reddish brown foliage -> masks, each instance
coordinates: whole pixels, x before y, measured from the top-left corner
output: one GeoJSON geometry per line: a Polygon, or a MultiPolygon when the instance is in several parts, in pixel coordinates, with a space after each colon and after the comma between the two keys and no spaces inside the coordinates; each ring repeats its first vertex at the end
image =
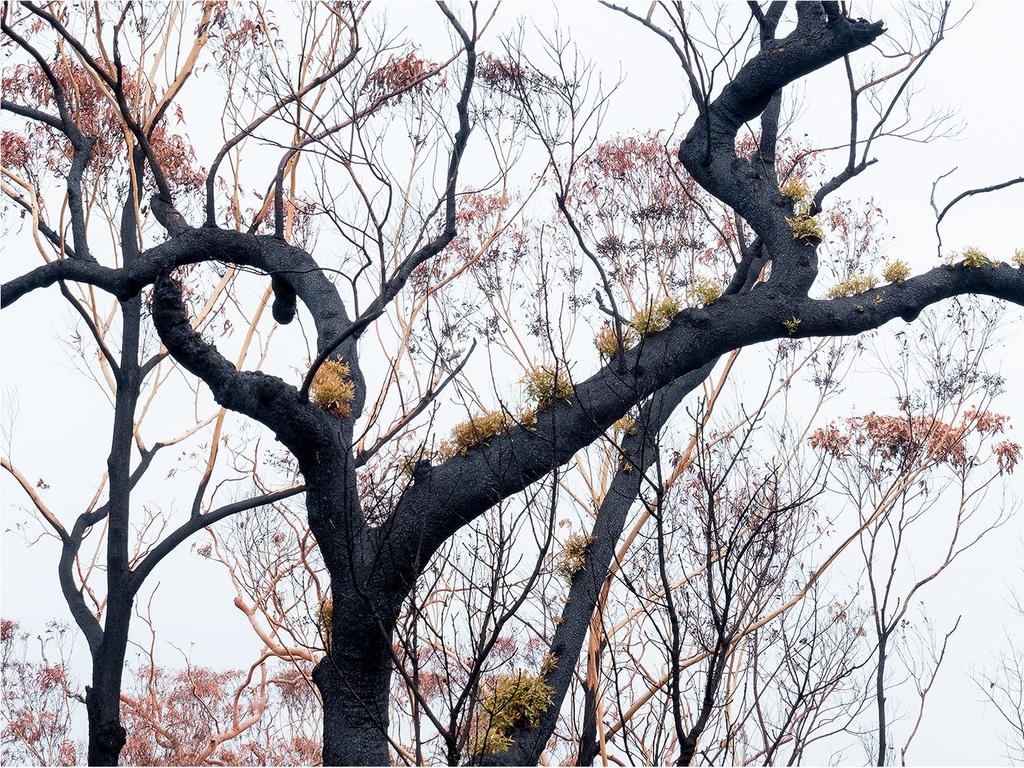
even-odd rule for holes
{"type": "Polygon", "coordinates": [[[476,77],[484,85],[495,90],[508,93],[515,92],[525,93],[545,90],[556,84],[553,79],[537,70],[514,61],[500,58],[487,53],[481,53],[478,59],[476,77]]]}
{"type": "MultiPolygon", "coordinates": [[[[809,439],[812,447],[839,460],[860,456],[866,460],[876,457],[885,465],[891,464],[900,469],[913,461],[924,459],[961,467],[971,458],[965,439],[972,433],[985,437],[1002,433],[1009,420],[1007,416],[971,407],[966,410],[957,424],[949,424],[931,416],[885,416],[873,412],[861,417],[844,419],[845,429],[834,423],[815,431],[809,439]]],[[[1011,472],[1020,458],[1020,446],[1009,441],[1002,441],[991,448],[1000,472],[1011,472]]]]}
{"type": "MultiPolygon", "coordinates": [[[[251,765],[310,765],[320,763],[320,747],[314,732],[306,733],[311,707],[319,707],[307,680],[291,666],[265,678],[236,671],[219,671],[193,665],[177,672],[148,663],[127,672],[121,715],[129,737],[121,756],[121,764],[162,766],[206,764],[251,765]]],[[[84,719],[84,697],[77,682],[68,674],[63,651],[66,628],[53,624],[39,638],[39,651],[34,653],[32,637],[11,620],[0,620],[0,646],[2,650],[3,702],[0,730],[0,757],[4,764],[72,765],[81,763],[85,756],[83,745],[74,738],[74,724],[84,719]],[[55,661],[47,657],[60,654],[55,661]]]]}
{"type": "MultiPolygon", "coordinates": [[[[89,169],[97,173],[110,172],[126,160],[128,148],[125,138],[126,130],[113,97],[82,67],[62,59],[53,64],[54,74],[65,96],[70,116],[81,132],[94,141],[90,156],[89,169]]],[[[23,136],[4,134],[4,163],[14,168],[25,168],[30,157],[41,157],[49,170],[66,175],[73,154],[71,144],[63,134],[48,126],[36,124],[23,136]]],[[[198,166],[190,142],[161,123],[155,127],[150,138],[153,149],[169,182],[181,192],[191,192],[200,188],[205,178],[205,170],[198,166]]],[[[5,97],[49,112],[56,116],[57,110],[53,92],[43,72],[37,67],[21,64],[9,69],[2,82],[5,97]]],[[[123,84],[126,103],[134,114],[139,108],[139,92],[135,73],[125,72],[123,84]]]]}
{"type": "MultiPolygon", "coordinates": [[[[419,93],[425,90],[432,71],[436,65],[418,56],[412,51],[402,56],[391,56],[388,62],[369,75],[364,88],[373,99],[387,97],[393,94],[396,102],[401,101],[408,93],[419,93]]],[[[442,80],[438,85],[444,85],[442,80]]]]}
{"type": "MultiPolygon", "coordinates": [[[[73,765],[82,761],[84,751],[74,738],[72,730],[72,706],[75,702],[69,697],[75,686],[68,677],[63,659],[57,662],[48,661],[44,652],[40,660],[30,659],[28,653],[30,636],[21,630],[16,622],[5,619],[0,622],[0,655],[2,659],[2,721],[0,725],[0,761],[4,764],[34,763],[44,765],[73,765]]],[[[63,638],[64,629],[52,624],[39,641],[63,638]]]]}
{"type": "Polygon", "coordinates": [[[24,136],[8,131],[4,131],[0,137],[0,157],[5,168],[16,170],[24,170],[28,164],[31,154],[29,143],[24,136]]]}

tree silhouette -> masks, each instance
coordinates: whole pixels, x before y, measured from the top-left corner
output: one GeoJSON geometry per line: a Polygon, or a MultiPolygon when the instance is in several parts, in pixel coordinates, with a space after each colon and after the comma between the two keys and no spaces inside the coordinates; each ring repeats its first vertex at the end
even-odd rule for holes
{"type": "MultiPolygon", "coordinates": [[[[56,229],[24,195],[35,230],[57,250],[57,257],[2,284],[4,309],[42,288],[82,283],[118,299],[122,325],[120,355],[105,354],[117,380],[107,503],[79,518],[71,532],[53,522],[67,553],[60,566],[65,595],[93,653],[93,677],[88,696],[91,763],[114,764],[126,738],[120,720],[121,677],[134,596],[163,557],[201,529],[230,515],[300,493],[330,581],[329,644],[312,675],[324,703],[323,763],[386,765],[396,628],[418,580],[447,541],[491,509],[549,478],[631,413],[635,424],[622,439],[616,471],[593,530],[579,554],[587,567],[571,579],[567,608],[541,673],[555,703],[564,698],[628,514],[657,458],[657,436],[676,407],[732,351],[773,340],[854,336],[898,318],[911,322],[932,303],[974,293],[1024,305],[1024,269],[973,251],[914,277],[893,265],[885,285],[848,278],[829,298],[813,298],[824,231],[818,218],[827,195],[872,166],[871,145],[883,135],[892,109],[882,105],[876,124],[859,125],[858,96],[892,79],[899,95],[943,36],[948,6],[932,18],[931,36],[905,67],[859,87],[850,74],[852,128],[848,163],[814,190],[780,168],[780,112],[784,88],[877,42],[886,31],[882,22],[850,18],[838,2],[799,2],[791,32],[776,37],[787,4],[749,5],[757,43],[729,78],[691,31],[682,5],[664,9],[668,24],[612,6],[676,52],[697,116],[667,162],[683,190],[731,211],[732,268],[724,290],[691,279],[690,307],[669,294],[645,297],[630,319],[609,277],[616,245],[589,239],[576,197],[587,136],[607,102],[594,94],[565,41],[550,39],[555,74],[545,74],[510,43],[500,55],[477,55],[487,22],[474,3],[456,9],[437,3],[455,45],[447,62],[432,64],[411,54],[389,54],[387,42],[364,29],[364,5],[334,4],[306,12],[317,39],[303,58],[324,68],[317,76],[242,88],[245,75],[231,70],[250,47],[272,46],[273,23],[239,18],[213,2],[202,6],[196,43],[182,70],[163,85],[150,81],[143,61],[155,44],[154,29],[185,22],[147,16],[132,5],[82,11],[27,3],[4,5],[3,33],[24,59],[9,75],[2,107],[41,130],[25,143],[5,135],[7,157],[21,152],[30,186],[32,154],[58,148],[45,171],[64,180],[69,226],[56,229]],[[370,441],[358,422],[376,419],[386,395],[371,390],[380,361],[368,360],[364,347],[390,313],[440,289],[446,264],[473,226],[484,229],[481,261],[509,224],[482,207],[469,212],[463,183],[474,124],[491,140],[497,178],[510,179],[515,160],[503,155],[498,135],[506,120],[546,148],[548,173],[569,239],[560,244],[584,254],[608,320],[601,366],[588,375],[561,350],[527,374],[526,408],[471,413],[444,447],[411,451],[408,475],[368,489],[361,471],[431,405],[465,365],[457,321],[436,326],[431,372],[415,396],[401,395],[399,415],[370,441]],[[202,512],[203,480],[191,517],[135,561],[129,555],[131,488],[150,457],[135,459],[133,425],[142,381],[151,371],[138,346],[148,316],[173,362],[203,382],[220,407],[260,423],[286,448],[302,483],[202,512]],[[310,316],[316,345],[295,381],[235,364],[197,329],[192,269],[209,264],[270,278],[274,319],[283,326],[310,316]],[[229,115],[235,126],[206,171],[194,167],[195,149],[167,129],[173,103],[214,32],[232,90],[229,115]],[[262,206],[241,226],[239,170],[222,188],[218,173],[227,158],[239,164],[239,146],[277,122],[290,129],[285,139],[264,137],[277,154],[262,206]],[[70,569],[83,534],[102,520],[108,526],[104,623],[86,606],[70,569]],[[360,217],[340,210],[324,177],[319,201],[308,205],[295,194],[293,170],[304,159],[340,166],[365,209],[360,217]],[[86,179],[104,177],[118,206],[118,257],[103,263],[93,247],[86,179]],[[388,106],[404,101],[412,111],[410,176],[420,175],[420,185],[397,189],[388,162],[388,106]],[[295,234],[305,216],[318,213],[333,222],[339,236],[331,245],[295,234]],[[403,195],[412,233],[392,234],[392,201],[403,195]],[[347,248],[359,255],[336,271],[316,252],[347,248]],[[761,122],[754,146],[743,147],[740,130],[755,119],[761,122]],[[338,88],[334,98],[317,99],[326,84],[338,88]],[[442,171],[436,180],[421,151],[442,171]],[[348,280],[351,300],[338,286],[348,280]]],[[[508,748],[479,756],[485,763],[536,763],[558,717],[558,705],[512,721],[508,748]]],[[[708,714],[737,621],[727,613],[717,616],[718,638],[709,644],[708,714]]],[[[681,737],[679,764],[691,761],[705,718],[681,737]]],[[[714,545],[743,552],[758,536],[739,533],[714,545]]],[[[404,340],[381,359],[394,362],[424,341],[404,340]]],[[[715,612],[724,596],[711,584],[706,597],[715,612]]],[[[772,500],[780,514],[802,502],[772,500]]],[[[778,495],[773,479],[765,478],[764,493],[778,495]]]]}

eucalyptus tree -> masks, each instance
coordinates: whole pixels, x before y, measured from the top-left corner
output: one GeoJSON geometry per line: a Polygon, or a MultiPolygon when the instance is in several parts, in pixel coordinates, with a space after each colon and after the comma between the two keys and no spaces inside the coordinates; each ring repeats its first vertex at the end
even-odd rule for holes
{"type": "MultiPolygon", "coordinates": [[[[841,290],[814,299],[823,229],[817,218],[828,195],[867,170],[902,93],[944,35],[948,5],[934,14],[926,44],[884,77],[858,84],[851,69],[858,55],[885,35],[884,22],[853,18],[836,2],[796,2],[788,19],[786,3],[750,4],[748,31],[712,50],[693,36],[687,6],[662,7],[666,21],[609,5],[675,52],[695,115],[673,152],[695,190],[733,213],[731,273],[724,291],[699,291],[691,307],[667,299],[626,318],[608,276],[609,243],[597,248],[578,223],[570,190],[586,145],[580,132],[601,112],[570,65],[545,74],[511,47],[486,59],[477,49],[489,18],[473,4],[454,9],[437,4],[455,46],[447,61],[435,66],[412,55],[359,59],[361,5],[324,5],[343,44],[322,75],[296,83],[256,81],[232,94],[230,121],[238,125],[203,175],[194,212],[171,181],[189,151],[161,146],[158,125],[180,93],[177,79],[142,109],[137,90],[148,74],[141,64],[130,71],[119,51],[128,29],[153,34],[125,7],[111,28],[89,45],[69,27],[87,20],[28,3],[5,8],[4,31],[37,71],[41,106],[5,101],[3,108],[66,137],[71,161],[56,168],[65,175],[71,237],[40,220],[36,229],[60,248],[59,257],[6,281],[1,291],[4,309],[47,287],[75,282],[108,293],[132,311],[123,328],[130,336],[142,321],[143,296],[166,354],[206,386],[220,407],[254,420],[274,434],[298,469],[302,483],[281,493],[304,494],[308,522],[330,578],[329,644],[312,674],[324,706],[324,764],[388,764],[395,631],[403,607],[433,557],[458,531],[562,467],[637,408],[636,428],[621,441],[621,460],[603,503],[542,671],[551,692],[550,704],[530,723],[513,723],[500,750],[475,756],[486,763],[533,764],[552,733],[625,522],[656,456],[657,435],[672,412],[726,353],[772,340],[855,336],[900,318],[911,323],[929,305],[963,294],[986,295],[1024,306],[1024,256],[1005,264],[974,250],[917,276],[893,263],[883,285],[848,278],[841,290]],[[361,470],[427,410],[465,365],[453,325],[434,337],[436,365],[415,397],[402,397],[398,416],[369,441],[356,424],[377,418],[383,398],[367,384],[399,354],[368,359],[369,342],[459,247],[466,221],[459,208],[474,124],[493,140],[494,99],[514,110],[516,127],[542,141],[557,204],[610,320],[603,364],[588,375],[564,359],[528,377],[529,407],[471,416],[438,451],[414,451],[392,494],[369,494],[361,470]],[[208,263],[262,276],[273,292],[273,318],[282,325],[311,317],[316,347],[294,381],[235,364],[196,329],[188,269],[208,263]],[[840,61],[850,73],[851,135],[848,160],[814,190],[780,172],[780,118],[785,88],[840,61]],[[103,263],[90,248],[81,185],[100,139],[77,124],[60,68],[70,59],[109,99],[133,159],[124,172],[119,259],[103,263]],[[260,136],[277,151],[275,171],[245,232],[236,189],[220,187],[218,170],[229,157],[237,179],[240,142],[263,131],[272,116],[291,129],[288,138],[260,136]],[[393,234],[396,172],[389,168],[388,117],[375,114],[388,99],[409,105],[408,138],[413,147],[404,199],[417,201],[412,233],[393,234]],[[363,210],[356,227],[336,205],[332,184],[320,178],[318,203],[303,206],[288,173],[305,158],[342,170],[363,210]],[[338,236],[332,244],[294,237],[290,223],[317,213],[330,220],[338,236]],[[306,98],[332,77],[351,74],[347,98],[306,98]],[[159,224],[163,235],[141,248],[137,235],[144,212],[159,224]],[[15,27],[46,31],[52,57],[45,56],[15,27]],[[322,252],[346,249],[357,254],[337,271],[322,252]],[[744,151],[740,130],[759,119],[758,139],[744,151]],[[882,100],[861,98],[886,83],[896,91],[882,100]],[[254,110],[243,102],[258,92],[269,103],[254,110]],[[876,119],[865,120],[865,100],[878,109],[876,119]],[[722,66],[730,54],[741,57],[735,68],[722,66]]],[[[165,553],[219,516],[197,514],[134,565],[124,556],[128,509],[132,453],[126,448],[111,470],[109,594],[132,594],[165,553]]],[[[121,747],[116,694],[123,652],[96,667],[91,715],[104,740],[93,759],[110,763],[121,747]]],[[[263,40],[250,19],[223,18],[225,41],[263,40]]],[[[80,620],[98,650],[126,636],[107,616],[107,627],[80,620]]],[[[124,440],[134,401],[119,407],[114,430],[124,440]]],[[[1019,182],[1020,178],[961,194],[938,213],[938,222],[959,199],[1019,182]]],[[[508,178],[513,165],[494,140],[499,178],[508,178]]],[[[693,743],[681,747],[680,763],[693,759],[693,743]]],[[[396,349],[412,354],[407,332],[396,349]]],[[[117,608],[127,620],[131,597],[117,608]]]]}

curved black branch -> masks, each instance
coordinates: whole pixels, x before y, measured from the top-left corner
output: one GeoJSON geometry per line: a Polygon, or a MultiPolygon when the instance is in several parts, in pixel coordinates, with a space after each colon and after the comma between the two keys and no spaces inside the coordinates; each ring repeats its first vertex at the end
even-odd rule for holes
{"type": "Polygon", "coordinates": [[[856,296],[831,300],[795,298],[765,288],[744,295],[724,296],[712,306],[683,311],[666,330],[646,338],[643,344],[627,353],[625,372],[610,364],[576,386],[573,397],[539,413],[536,428],[514,427],[487,446],[450,459],[430,470],[409,488],[395,512],[391,528],[394,548],[409,547],[408,558],[422,561],[448,537],[498,501],[522,490],[547,472],[569,461],[576,452],[596,439],[634,405],[666,385],[731,350],[779,338],[855,335],[900,318],[909,322],[930,305],[953,296],[970,293],[992,296],[1024,306],[1024,270],[1003,265],[983,268],[940,267],[900,284],[888,285],[856,296]]]}
{"type": "Polygon", "coordinates": [[[0,100],[0,109],[8,111],[12,113],[28,119],[43,123],[64,133],[64,125],[60,118],[38,109],[17,104],[6,99],[0,100]]]}
{"type": "Polygon", "coordinates": [[[743,217],[767,246],[773,261],[772,283],[796,294],[806,294],[816,274],[816,243],[794,240],[785,216],[790,212],[790,202],[779,193],[773,174],[764,172],[760,165],[737,157],[735,147],[736,136],[741,126],[764,112],[785,86],[873,42],[884,30],[883,23],[849,19],[827,4],[807,2],[797,4],[798,24],[786,38],[765,42],[760,51],[745,64],[709,107],[705,118],[696,121],[680,145],[679,159],[697,182],[743,217]]]}
{"type": "Polygon", "coordinates": [[[305,485],[298,485],[289,488],[232,503],[198,516],[192,517],[157,544],[130,573],[130,591],[132,595],[137,593],[146,578],[159,563],[176,548],[194,534],[219,521],[236,514],[272,504],[305,492],[305,485]]]}
{"type": "Polygon", "coordinates": [[[6,308],[33,290],[47,287],[62,280],[93,285],[123,300],[133,297],[163,274],[181,266],[205,262],[227,263],[251,268],[271,275],[279,297],[286,291],[294,308],[294,294],[299,294],[312,315],[319,335],[323,337],[335,337],[349,322],[337,290],[308,253],[272,238],[216,229],[180,229],[170,217],[173,207],[162,208],[158,203],[157,208],[167,224],[177,233],[172,239],[147,251],[124,267],[112,268],[76,259],[63,259],[42,265],[5,283],[0,290],[0,307],[6,308]]]}
{"type": "Polygon", "coordinates": [[[163,343],[174,358],[188,371],[206,383],[218,404],[251,417],[273,430],[281,441],[301,457],[306,457],[320,427],[315,416],[319,409],[299,403],[296,390],[279,378],[259,372],[239,371],[209,343],[193,330],[187,316],[180,285],[167,274],[157,280],[153,290],[153,321],[163,343]]]}
{"type": "Polygon", "coordinates": [[[1000,183],[984,187],[967,190],[961,193],[955,197],[938,213],[936,223],[936,231],[947,213],[958,203],[967,198],[976,195],[1000,190],[1024,182],[1024,177],[1018,177],[1000,183]]]}

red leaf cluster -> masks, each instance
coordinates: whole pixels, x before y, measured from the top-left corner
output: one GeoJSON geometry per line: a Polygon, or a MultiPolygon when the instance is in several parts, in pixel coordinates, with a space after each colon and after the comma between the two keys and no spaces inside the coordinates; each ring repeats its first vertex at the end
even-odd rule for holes
{"type": "Polygon", "coordinates": [[[411,51],[402,56],[393,56],[382,66],[370,74],[363,89],[374,99],[393,96],[395,101],[400,102],[408,93],[421,93],[427,88],[430,75],[435,65],[411,51]]]}
{"type": "MultiPolygon", "coordinates": [[[[988,436],[1002,433],[1009,421],[1009,416],[971,407],[967,409],[957,423],[951,424],[931,416],[893,416],[881,415],[873,412],[861,417],[846,418],[841,424],[833,423],[815,431],[809,439],[813,448],[836,459],[843,460],[861,456],[868,459],[876,456],[884,464],[891,463],[901,467],[922,459],[961,467],[972,457],[966,442],[969,435],[988,436]]],[[[1020,445],[1009,441],[1002,441],[991,447],[1000,472],[1011,472],[1020,458],[1020,445]]]]}

